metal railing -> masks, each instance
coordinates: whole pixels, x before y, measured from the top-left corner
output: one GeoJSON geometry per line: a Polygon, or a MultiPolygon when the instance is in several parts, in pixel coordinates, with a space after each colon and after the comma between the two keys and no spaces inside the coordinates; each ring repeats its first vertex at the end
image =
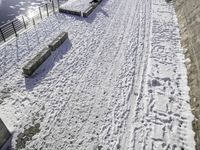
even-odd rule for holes
{"type": "Polygon", "coordinates": [[[51,1],[43,5],[39,6],[37,10],[32,11],[30,16],[24,16],[26,15],[16,17],[15,19],[1,26],[0,27],[0,44],[1,44],[7,41],[11,38],[15,36],[16,37],[17,37],[19,33],[28,28],[35,25],[39,22],[45,18],[49,17],[49,16],[57,11],[58,11],[60,3],[62,3],[66,0],[51,0],[51,1]]]}

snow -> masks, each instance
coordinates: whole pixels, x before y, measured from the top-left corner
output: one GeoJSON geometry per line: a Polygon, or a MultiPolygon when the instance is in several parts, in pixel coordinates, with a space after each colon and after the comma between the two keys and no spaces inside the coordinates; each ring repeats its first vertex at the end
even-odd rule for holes
{"type": "Polygon", "coordinates": [[[68,0],[68,1],[60,6],[61,8],[70,10],[81,11],[82,12],[86,10],[91,4],[89,3],[93,0],[68,0]]]}
{"type": "Polygon", "coordinates": [[[32,139],[26,141],[26,146],[21,149],[44,149],[48,150],[63,149],[88,149],[123,149],[127,150],[132,149],[137,150],[144,149],[148,150],[152,149],[195,150],[194,134],[192,130],[192,122],[194,118],[191,112],[189,100],[186,69],[184,64],[185,60],[181,46],[177,21],[172,4],[168,4],[163,0],[104,0],[88,18],[83,18],[62,14],[55,14],[37,25],[1,47],[0,65],[1,75],[0,80],[1,84],[0,89],[0,117],[10,129],[14,130],[13,145],[15,149],[22,132],[39,123],[40,132],[35,134],[32,139]],[[22,66],[34,56],[62,31],[69,32],[70,41],[66,42],[52,54],[48,60],[42,65],[32,77],[26,79],[22,74],[22,66]]]}

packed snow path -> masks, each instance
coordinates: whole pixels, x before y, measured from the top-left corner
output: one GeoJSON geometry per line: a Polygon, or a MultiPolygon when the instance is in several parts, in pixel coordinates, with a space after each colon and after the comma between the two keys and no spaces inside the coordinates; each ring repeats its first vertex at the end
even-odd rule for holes
{"type": "Polygon", "coordinates": [[[0,93],[1,98],[0,111],[0,116],[14,131],[13,145],[16,149],[73,150],[91,150],[95,149],[102,150],[116,149],[133,150],[194,150],[194,136],[191,124],[193,117],[190,109],[184,56],[179,42],[180,38],[177,23],[172,4],[168,4],[163,0],[104,0],[91,16],[86,19],[60,14],[51,17],[35,28],[23,34],[13,43],[2,49],[5,54],[1,66],[5,72],[0,78],[1,82],[0,93]],[[69,32],[70,42],[66,43],[55,52],[36,73],[32,78],[24,78],[21,72],[22,65],[61,31],[69,32]],[[15,49],[15,43],[19,44],[15,49]]]}

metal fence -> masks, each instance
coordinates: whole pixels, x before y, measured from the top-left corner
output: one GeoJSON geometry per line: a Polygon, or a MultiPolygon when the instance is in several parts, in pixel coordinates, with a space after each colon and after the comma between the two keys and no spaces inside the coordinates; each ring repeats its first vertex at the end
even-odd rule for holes
{"type": "Polygon", "coordinates": [[[49,17],[49,16],[59,10],[59,5],[65,1],[67,0],[50,0],[49,2],[43,5],[39,6],[37,10],[32,11],[31,14],[27,15],[26,17],[26,15],[15,17],[17,18],[1,26],[0,27],[0,44],[4,43],[5,42],[11,38],[15,36],[17,37],[19,33],[28,28],[31,26],[33,26],[37,23],[44,19],[45,18],[49,17]]]}

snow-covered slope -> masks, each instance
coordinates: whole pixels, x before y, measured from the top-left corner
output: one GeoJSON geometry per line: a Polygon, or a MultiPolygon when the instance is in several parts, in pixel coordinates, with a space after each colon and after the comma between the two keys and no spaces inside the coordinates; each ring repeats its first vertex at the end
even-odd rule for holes
{"type": "Polygon", "coordinates": [[[180,46],[177,22],[172,5],[167,3],[163,0],[104,0],[90,17],[85,19],[68,15],[60,14],[51,17],[20,36],[17,40],[0,49],[4,54],[1,60],[2,75],[0,79],[1,83],[0,92],[1,99],[0,110],[0,117],[8,124],[10,129],[14,130],[13,147],[22,149],[69,150],[117,149],[152,150],[194,150],[194,144],[191,122],[193,118],[190,109],[186,73],[183,52],[180,46]],[[70,41],[64,43],[39,69],[33,77],[24,78],[21,69],[25,63],[61,31],[69,32],[70,41]]]}

